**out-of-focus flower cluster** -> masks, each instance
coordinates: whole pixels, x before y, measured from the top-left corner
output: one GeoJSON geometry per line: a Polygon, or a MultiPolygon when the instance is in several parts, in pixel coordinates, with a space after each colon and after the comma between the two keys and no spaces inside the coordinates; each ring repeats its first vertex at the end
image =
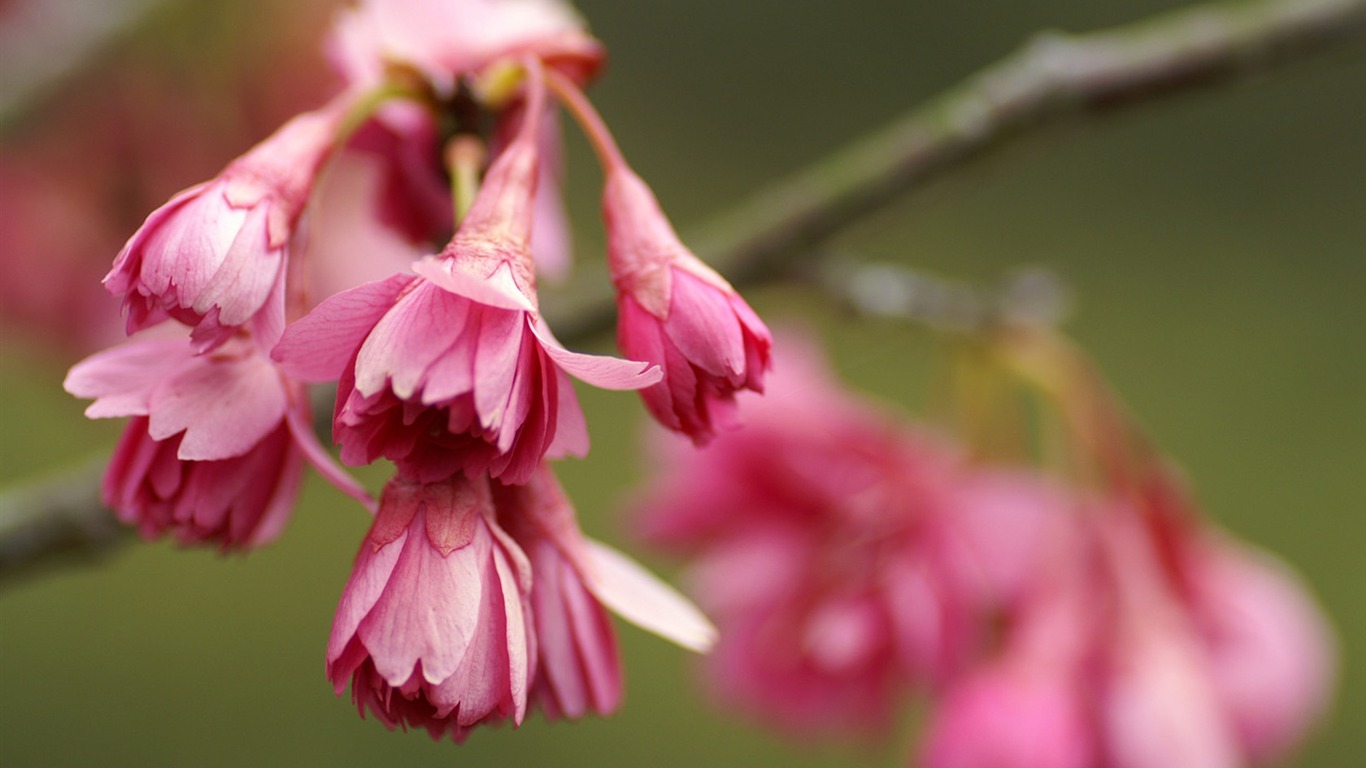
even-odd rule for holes
{"type": "MultiPolygon", "coordinates": [[[[663,443],[658,476],[635,503],[642,536],[688,560],[691,589],[720,627],[719,645],[703,662],[709,687],[720,701],[801,737],[837,731],[885,736],[912,700],[928,699],[931,717],[913,764],[935,768],[1243,767],[1280,759],[1303,737],[1331,693],[1334,651],[1326,621],[1295,575],[1269,555],[1240,544],[1202,520],[1173,470],[1158,458],[1132,452],[1122,477],[1112,452],[1131,430],[1101,392],[1087,398],[1087,435],[1075,435],[1074,449],[1110,475],[1082,489],[1057,474],[982,464],[953,443],[845,392],[809,348],[786,338],[765,399],[745,403],[745,429],[720,436],[707,451],[687,452],[663,443]]],[[[1049,370],[1067,370],[1067,361],[1053,360],[1049,370]]]]}
{"type": "Polygon", "coordinates": [[[701,443],[730,427],[737,392],[762,390],[772,342],[764,325],[728,283],[682,246],[646,184],[632,172],[582,88],[600,67],[602,49],[571,10],[555,0],[365,0],[341,13],[327,46],[344,88],[321,107],[299,114],[207,181],[183,190],[151,214],[118,254],[103,284],[122,301],[128,340],[72,367],[65,388],[93,400],[89,417],[132,417],[104,480],[104,501],[145,536],[238,551],[268,543],[285,527],[306,464],[376,513],[339,607],[327,655],[328,678],[389,727],[418,726],[461,742],[478,723],[522,720],[530,706],[552,718],[611,712],[622,698],[620,663],[607,609],[696,651],[712,643],[712,626],[685,600],[623,555],[586,538],[547,461],[588,451],[588,431],[570,377],[607,389],[640,391],[659,421],[701,443]],[[562,346],[539,313],[537,276],[568,270],[570,240],[558,190],[560,105],[583,127],[602,161],[609,267],[622,307],[619,336],[628,359],[577,353],[562,346]],[[398,469],[376,503],[315,439],[306,384],[336,383],[332,433],[344,464],[358,466],[387,458],[398,469]]]}

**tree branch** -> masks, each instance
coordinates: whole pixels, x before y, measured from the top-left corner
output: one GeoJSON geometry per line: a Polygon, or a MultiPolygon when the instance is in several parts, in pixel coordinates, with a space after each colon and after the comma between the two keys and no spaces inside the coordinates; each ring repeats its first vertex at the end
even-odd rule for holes
{"type": "MultiPolygon", "coordinates": [[[[1363,37],[1366,32],[1366,0],[1255,0],[1202,5],[1084,36],[1042,33],[1017,52],[889,125],[727,210],[692,239],[698,251],[738,285],[779,277],[803,267],[822,242],[897,198],[914,191],[989,152],[1045,127],[1123,110],[1194,89],[1242,80],[1363,37]]],[[[99,555],[131,537],[110,533],[113,518],[97,503],[97,472],[87,469],[0,494],[0,580],[65,554],[99,555]]],[[[614,307],[604,279],[576,281],[551,309],[552,323],[562,338],[573,343],[597,336],[613,327],[614,307]]]]}
{"type": "MultiPolygon", "coordinates": [[[[807,265],[820,244],[866,216],[989,153],[1041,129],[1113,113],[1205,87],[1246,80],[1276,68],[1366,37],[1366,0],[1243,0],[1199,5],[1087,35],[1042,32],[1018,51],[881,129],[769,186],[726,210],[688,240],[704,258],[738,286],[789,275],[807,265]]],[[[562,338],[591,337],[609,330],[614,322],[614,304],[602,281],[577,280],[549,319],[562,338]]]]}

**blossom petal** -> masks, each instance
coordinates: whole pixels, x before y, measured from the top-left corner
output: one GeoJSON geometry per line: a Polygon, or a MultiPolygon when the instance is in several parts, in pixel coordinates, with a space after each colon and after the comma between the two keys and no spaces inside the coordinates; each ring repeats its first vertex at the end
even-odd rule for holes
{"type": "Polygon", "coordinates": [[[585,538],[589,589],[608,608],[626,620],[692,651],[705,652],[714,644],[717,636],[716,628],[697,607],[681,594],[622,553],[600,542],[585,538]]]}
{"type": "Polygon", "coordinates": [[[560,368],[577,378],[599,388],[611,390],[631,390],[644,388],[660,381],[664,375],[659,368],[647,362],[633,361],[610,356],[582,354],[570,351],[561,346],[541,318],[529,325],[545,350],[560,368]]]}
{"type": "Polygon", "coordinates": [[[322,302],[307,315],[289,326],[272,352],[272,356],[289,376],[302,381],[315,382],[335,380],[339,378],[372,328],[393,305],[399,295],[414,279],[407,275],[396,275],[384,280],[370,283],[335,295],[322,302]]]}
{"type": "Polygon", "coordinates": [[[456,260],[448,258],[427,257],[413,264],[413,272],[449,292],[492,307],[509,310],[535,311],[535,307],[527,296],[517,287],[510,270],[502,266],[485,278],[464,270],[456,260]]]}

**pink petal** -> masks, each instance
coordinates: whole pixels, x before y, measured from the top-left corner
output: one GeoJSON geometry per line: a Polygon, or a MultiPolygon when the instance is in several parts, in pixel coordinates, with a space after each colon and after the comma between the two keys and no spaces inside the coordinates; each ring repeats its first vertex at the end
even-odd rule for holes
{"type": "Polygon", "coordinates": [[[413,272],[449,292],[488,306],[508,310],[536,311],[534,304],[515,284],[510,268],[501,264],[491,275],[484,277],[467,272],[457,259],[432,257],[428,256],[412,265],[413,272]]]}
{"type": "Polygon", "coordinates": [[[97,353],[72,367],[63,383],[65,390],[76,397],[97,399],[84,412],[91,418],[121,417],[147,414],[147,403],[153,389],[190,358],[190,349],[184,338],[176,339],[146,339],[134,340],[97,353]]]}
{"type": "Polygon", "coordinates": [[[336,380],[350,363],[366,336],[414,278],[406,275],[396,275],[384,280],[370,283],[333,296],[321,303],[303,318],[290,325],[272,352],[272,356],[289,376],[301,381],[315,382],[336,380]]]}
{"type": "Polygon", "coordinates": [[[553,407],[557,418],[554,437],[546,449],[546,458],[585,457],[589,450],[589,436],[585,417],[578,401],[572,382],[564,371],[557,369],[555,387],[556,403],[553,407]]]}
{"type": "Polygon", "coordinates": [[[599,388],[611,390],[632,390],[647,387],[660,381],[663,375],[659,368],[647,362],[634,361],[608,356],[594,355],[572,352],[560,346],[543,319],[537,319],[530,327],[540,341],[543,348],[560,368],[579,379],[599,388]]]}
{"type": "Polygon", "coordinates": [[[746,359],[743,331],[731,305],[728,295],[718,288],[702,281],[684,270],[675,270],[674,275],[670,313],[665,328],[669,337],[691,363],[715,377],[731,377],[743,372],[746,359]]]}
{"type": "Polygon", "coordinates": [[[268,240],[267,221],[272,208],[269,204],[262,204],[251,208],[215,274],[204,286],[204,290],[192,298],[192,308],[202,315],[215,306],[220,307],[219,322],[226,326],[241,326],[263,306],[280,274],[285,255],[283,248],[271,248],[268,240]]]}
{"type": "Polygon", "coordinates": [[[600,542],[585,538],[588,570],[587,586],[606,607],[629,622],[695,652],[706,652],[714,643],[717,636],[716,628],[697,607],[681,594],[622,553],[600,542]]]}
{"type": "Polygon", "coordinates": [[[487,537],[478,536],[470,545],[443,558],[430,544],[414,520],[383,594],[358,628],[357,635],[370,651],[377,671],[392,686],[402,686],[421,660],[424,678],[433,683],[444,680],[454,674],[467,650],[480,630],[478,610],[486,587],[480,565],[489,557],[487,537]]]}
{"type": "Polygon", "coordinates": [[[487,429],[501,423],[515,378],[524,340],[524,321],[522,313],[485,309],[480,313],[480,326],[474,362],[474,389],[475,405],[482,426],[487,429]]]}
{"type": "Polygon", "coordinates": [[[177,456],[183,460],[220,460],[244,454],[278,426],[285,413],[287,399],[277,369],[264,357],[254,354],[239,360],[221,361],[199,358],[155,390],[149,402],[149,434],[155,439],[162,440],[185,431],[177,456]]]}
{"type": "Polygon", "coordinates": [[[410,399],[422,385],[426,371],[446,350],[452,340],[463,332],[469,312],[469,303],[425,283],[421,283],[398,299],[391,309],[381,317],[364,341],[356,358],[356,390],[366,396],[374,395],[388,384],[396,396],[405,400],[410,399]]]}

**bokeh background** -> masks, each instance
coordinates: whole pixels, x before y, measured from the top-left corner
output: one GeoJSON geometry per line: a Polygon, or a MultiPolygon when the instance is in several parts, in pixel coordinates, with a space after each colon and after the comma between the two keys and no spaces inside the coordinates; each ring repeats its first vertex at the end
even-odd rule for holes
{"type": "MultiPolygon", "coordinates": [[[[1053,132],[982,162],[850,231],[834,248],[849,259],[897,261],[944,275],[989,282],[1022,265],[1050,267],[1077,296],[1069,331],[1085,345],[1161,446],[1187,469],[1212,516],[1241,536],[1280,553],[1305,575],[1337,625],[1344,662],[1336,708],[1294,764],[1359,767],[1366,734],[1366,508],[1366,45],[1286,68],[1257,82],[1168,100],[1105,121],[1053,132]]],[[[0,766],[536,765],[587,766],[903,765],[914,735],[910,722],[893,744],[794,743],[709,707],[684,653],[627,626],[621,631],[628,672],[627,706],[612,719],[481,731],[461,747],[359,721],[349,700],[334,698],[322,670],[331,616],[368,518],[322,482],[310,482],[297,516],[279,544],[245,558],[137,544],[98,564],[52,570],[0,588],[0,766]]],[[[330,82],[318,49],[333,4],[319,0],[164,0],[91,48],[33,43],[44,28],[18,25],[32,7],[79,20],[122,3],[12,0],[0,4],[5,100],[30,66],[67,72],[20,96],[0,126],[0,481],[7,484],[79,462],[112,446],[119,425],[85,422],[81,404],[59,390],[65,367],[103,338],[117,336],[113,305],[95,285],[138,220],[168,195],[211,174],[293,112],[322,101],[330,82]]],[[[1168,0],[681,1],[584,0],[578,4],[611,54],[608,70],[591,94],[684,233],[764,183],[831,151],[1006,54],[1042,28],[1085,31],[1183,5],[1168,0]]],[[[772,320],[797,319],[824,336],[847,379],[913,411],[922,407],[935,343],[926,333],[847,319],[804,289],[775,285],[750,292],[757,309],[772,320]]],[[[594,439],[593,455],[560,470],[590,533],[637,552],[619,508],[640,476],[641,407],[630,395],[581,391],[594,439]]],[[[569,195],[584,261],[601,251],[595,173],[581,140],[572,140],[569,195]]]]}

